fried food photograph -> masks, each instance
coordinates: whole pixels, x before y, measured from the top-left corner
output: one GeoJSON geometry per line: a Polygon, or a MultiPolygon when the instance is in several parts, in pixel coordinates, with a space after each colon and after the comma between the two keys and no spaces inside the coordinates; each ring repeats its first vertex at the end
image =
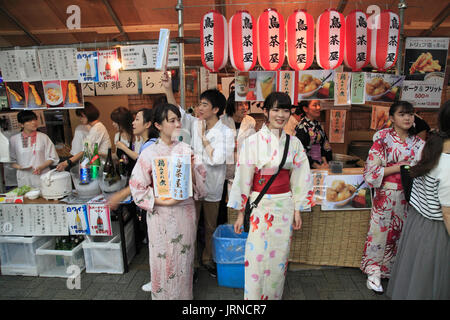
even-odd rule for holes
{"type": "Polygon", "coordinates": [[[29,85],[31,89],[32,94],[35,100],[36,105],[40,106],[42,104],[42,100],[40,96],[35,87],[35,85],[31,84],[29,84],[29,85]]]}
{"type": "Polygon", "coordinates": [[[6,86],[7,89],[10,93],[15,98],[17,102],[19,102],[24,98],[21,95],[14,90],[12,89],[8,86],[6,86]]]}
{"type": "Polygon", "coordinates": [[[70,81],[68,85],[69,99],[69,103],[73,104],[74,103],[79,104],[79,102],[77,94],[77,90],[75,84],[71,82],[70,81]]]}
{"type": "Polygon", "coordinates": [[[47,95],[48,99],[52,102],[56,102],[60,99],[61,91],[55,88],[49,88],[47,91],[47,95]]]}
{"type": "Polygon", "coordinates": [[[356,190],[355,186],[348,184],[344,183],[346,182],[342,180],[334,180],[332,183],[331,187],[327,188],[326,199],[327,201],[332,202],[338,202],[343,201],[352,197],[356,190]]]}
{"type": "Polygon", "coordinates": [[[417,72],[422,73],[441,71],[441,67],[439,63],[439,60],[433,60],[432,54],[429,52],[425,53],[422,53],[416,60],[412,65],[409,71],[411,75],[417,72]]]}
{"type": "Polygon", "coordinates": [[[386,123],[389,118],[388,113],[382,110],[378,110],[377,112],[376,119],[376,129],[382,128],[385,123],[386,123]]]}
{"type": "Polygon", "coordinates": [[[310,92],[315,90],[322,85],[322,81],[318,78],[314,78],[312,75],[304,74],[298,83],[298,93],[302,94],[305,93],[310,92]]]}
{"type": "Polygon", "coordinates": [[[367,83],[366,88],[366,93],[371,96],[376,96],[381,94],[385,92],[390,89],[391,89],[391,85],[380,77],[376,77],[372,79],[371,80],[371,81],[367,83]]]}

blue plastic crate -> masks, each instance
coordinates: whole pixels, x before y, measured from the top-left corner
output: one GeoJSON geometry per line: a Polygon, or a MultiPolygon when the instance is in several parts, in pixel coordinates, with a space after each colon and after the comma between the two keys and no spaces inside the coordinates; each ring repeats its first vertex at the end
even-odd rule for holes
{"type": "Polygon", "coordinates": [[[235,288],[244,288],[244,272],[245,246],[248,233],[235,234],[233,225],[228,224],[226,225],[219,225],[213,235],[213,254],[214,260],[217,264],[217,268],[218,282],[219,286],[223,286],[235,288]]]}

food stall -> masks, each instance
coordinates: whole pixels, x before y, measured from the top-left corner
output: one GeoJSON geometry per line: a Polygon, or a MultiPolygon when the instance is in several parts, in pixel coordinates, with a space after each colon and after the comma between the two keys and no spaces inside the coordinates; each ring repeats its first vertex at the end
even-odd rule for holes
{"type": "MultiPolygon", "coordinates": [[[[105,8],[95,8],[81,1],[73,1],[83,13],[83,24],[75,31],[64,24],[68,17],[56,3],[37,4],[19,0],[19,5],[6,1],[1,13],[5,16],[0,53],[1,84],[0,101],[8,107],[1,111],[3,133],[8,137],[19,129],[14,117],[19,109],[31,109],[40,114],[41,130],[52,136],[61,160],[68,156],[72,136],[78,121],[74,111],[89,100],[101,109],[100,120],[110,132],[114,132],[109,115],[115,107],[124,106],[133,111],[153,106],[163,91],[159,80],[164,69],[170,70],[176,98],[187,109],[197,104],[200,92],[217,86],[227,97],[235,87],[236,101],[247,101],[250,105],[249,114],[255,118],[258,130],[264,121],[261,107],[265,97],[273,91],[282,91],[289,94],[294,105],[304,100],[320,100],[322,106],[321,123],[328,135],[335,160],[344,163],[343,173],[314,172],[321,184],[316,184],[318,192],[323,192],[310,212],[303,212],[303,229],[294,233],[289,261],[313,264],[358,267],[367,233],[371,206],[361,207],[363,195],[355,191],[348,202],[339,208],[327,206],[326,191],[328,178],[339,176],[360,177],[375,131],[390,125],[385,111],[395,99],[403,99],[413,103],[417,112],[432,128],[436,126],[437,111],[442,101],[447,100],[448,67],[448,24],[439,28],[448,9],[441,3],[437,3],[435,15],[416,8],[422,5],[420,1],[397,2],[394,6],[383,1],[359,2],[351,5],[344,1],[332,3],[313,1],[302,3],[285,3],[277,9],[268,9],[266,4],[239,5],[230,1],[205,3],[199,6],[188,1],[152,1],[151,6],[130,4],[130,11],[117,3],[104,2],[105,8]],[[53,19],[31,19],[19,9],[25,4],[53,19]],[[158,47],[158,37],[162,28],[171,30],[169,45],[158,47]],[[28,28],[9,23],[15,16],[24,21],[30,20],[28,28]],[[373,29],[370,15],[379,16],[380,26],[373,29]],[[415,19],[424,15],[430,23],[414,24],[415,19]],[[166,62],[157,67],[158,53],[166,57],[166,62]],[[376,7],[375,11],[368,10],[371,5],[376,7]],[[38,39],[32,32],[43,36],[38,39]],[[260,35],[270,32],[270,37],[260,35]]],[[[13,174],[2,170],[1,187],[14,187],[13,174]]],[[[236,215],[229,209],[228,222],[233,223],[236,215]]],[[[24,205],[49,203],[33,203],[25,198],[24,205]]],[[[358,187],[358,181],[344,184],[358,187]]]]}

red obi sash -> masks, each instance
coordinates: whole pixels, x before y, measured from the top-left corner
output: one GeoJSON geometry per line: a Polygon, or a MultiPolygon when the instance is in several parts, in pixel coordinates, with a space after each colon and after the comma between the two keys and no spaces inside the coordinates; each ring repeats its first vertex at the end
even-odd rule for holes
{"type": "MultiPolygon", "coordinates": [[[[289,170],[285,169],[281,169],[279,173],[265,194],[280,194],[290,192],[290,181],[289,170]]],[[[261,192],[265,185],[270,179],[272,175],[261,175],[259,170],[255,172],[253,179],[252,191],[261,192]]]]}

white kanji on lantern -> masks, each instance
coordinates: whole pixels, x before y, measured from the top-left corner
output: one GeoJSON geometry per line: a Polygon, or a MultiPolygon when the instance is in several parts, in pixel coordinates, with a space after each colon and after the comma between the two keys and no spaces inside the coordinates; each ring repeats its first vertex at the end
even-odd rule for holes
{"type": "Polygon", "coordinates": [[[344,57],[345,35],[345,19],[343,15],[334,9],[326,9],[319,17],[316,23],[316,59],[319,66],[324,69],[334,69],[338,67],[342,64],[344,57]]]}
{"type": "Polygon", "coordinates": [[[248,71],[254,68],[257,61],[257,44],[256,42],[257,36],[255,19],[246,11],[238,11],[231,17],[228,25],[229,27],[229,39],[230,61],[234,69],[241,71],[248,71]]]}
{"type": "Polygon", "coordinates": [[[296,71],[308,69],[312,64],[314,57],[314,18],[304,10],[297,10],[289,16],[286,25],[287,53],[289,66],[296,71]]]}
{"type": "Polygon", "coordinates": [[[285,25],[283,16],[276,11],[276,9],[267,9],[258,17],[257,25],[258,60],[261,66],[266,70],[274,71],[280,68],[283,64],[285,56],[285,25]]]}
{"type": "Polygon", "coordinates": [[[224,16],[213,10],[205,14],[202,18],[200,26],[200,38],[201,58],[203,66],[212,72],[216,72],[221,69],[226,65],[228,57],[228,33],[227,22],[224,16]]]}
{"type": "Polygon", "coordinates": [[[380,71],[384,71],[394,66],[398,55],[398,47],[400,35],[400,20],[397,14],[389,10],[386,10],[374,16],[374,20],[373,27],[370,31],[371,35],[371,45],[370,62],[373,67],[380,71]]]}
{"type": "Polygon", "coordinates": [[[354,10],[345,18],[345,42],[344,61],[346,66],[352,69],[352,71],[359,71],[363,68],[368,65],[370,58],[371,34],[369,29],[367,16],[362,10],[354,10]]]}

